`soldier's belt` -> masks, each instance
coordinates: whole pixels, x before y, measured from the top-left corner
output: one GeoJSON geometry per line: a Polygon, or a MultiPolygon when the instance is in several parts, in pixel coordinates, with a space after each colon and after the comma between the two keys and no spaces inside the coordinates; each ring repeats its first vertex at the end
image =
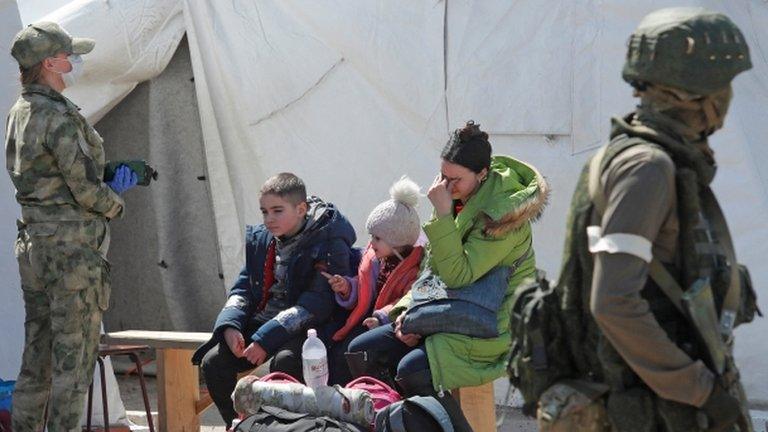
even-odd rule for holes
{"type": "Polygon", "coordinates": [[[66,205],[59,206],[42,206],[38,207],[24,206],[21,209],[21,221],[25,224],[44,222],[61,222],[88,221],[92,220],[105,219],[105,217],[85,210],[84,209],[66,205]]]}

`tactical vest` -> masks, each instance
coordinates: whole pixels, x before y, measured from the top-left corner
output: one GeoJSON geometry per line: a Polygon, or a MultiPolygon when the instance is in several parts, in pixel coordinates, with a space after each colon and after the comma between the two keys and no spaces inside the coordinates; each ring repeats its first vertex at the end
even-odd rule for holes
{"type": "MultiPolygon", "coordinates": [[[[560,299],[562,319],[566,330],[569,334],[567,340],[577,376],[572,377],[594,382],[606,383],[610,386],[606,406],[612,425],[619,431],[639,430],[690,431],[700,430],[697,414],[698,410],[691,406],[662,399],[656,396],[630,368],[601,332],[589,311],[593,266],[593,257],[588,248],[587,229],[597,209],[588,193],[590,163],[587,163],[581,175],[574,194],[569,215],[564,261],[556,290],[560,299]]],[[[689,196],[691,188],[685,188],[677,175],[678,209],[682,231],[688,229],[694,244],[683,244],[679,241],[675,263],[663,263],[666,269],[681,286],[688,287],[692,278],[710,277],[717,309],[721,307],[730,282],[730,274],[723,245],[712,225],[713,216],[701,205],[698,214],[685,214],[690,208],[691,199],[702,198],[689,196]],[[682,271],[684,256],[697,258],[686,263],[686,271],[682,271]]],[[[705,350],[688,321],[654,280],[650,276],[641,293],[660,325],[674,342],[693,359],[704,359],[705,350]]],[[[680,167],[676,158],[664,144],[633,133],[632,128],[625,128],[624,133],[617,134],[604,150],[599,168],[602,174],[614,158],[628,148],[638,145],[654,146],[670,154],[678,171],[680,167]]],[[[754,293],[747,277],[742,279],[743,293],[735,324],[751,321],[757,309],[754,293]]]]}

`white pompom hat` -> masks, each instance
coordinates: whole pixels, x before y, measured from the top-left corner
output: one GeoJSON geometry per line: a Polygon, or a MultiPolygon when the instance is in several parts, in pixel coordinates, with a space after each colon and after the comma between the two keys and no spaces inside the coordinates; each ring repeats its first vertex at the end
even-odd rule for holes
{"type": "Polygon", "coordinates": [[[367,218],[366,228],[371,235],[377,236],[393,248],[413,245],[417,242],[420,232],[420,222],[418,214],[415,208],[417,206],[420,194],[420,187],[413,181],[404,175],[402,178],[393,184],[389,191],[391,199],[376,206],[367,218]]]}

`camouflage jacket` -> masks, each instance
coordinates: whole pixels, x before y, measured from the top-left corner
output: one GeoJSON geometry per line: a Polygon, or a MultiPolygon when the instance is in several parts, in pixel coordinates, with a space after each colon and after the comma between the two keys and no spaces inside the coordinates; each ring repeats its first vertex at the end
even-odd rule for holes
{"type": "Polygon", "coordinates": [[[124,202],[103,180],[105,160],[102,139],[79,112],[79,108],[65,97],[46,85],[24,85],[21,95],[10,111],[6,125],[6,166],[16,190],[16,198],[22,208],[22,218],[25,223],[114,218],[122,214],[124,202]]]}

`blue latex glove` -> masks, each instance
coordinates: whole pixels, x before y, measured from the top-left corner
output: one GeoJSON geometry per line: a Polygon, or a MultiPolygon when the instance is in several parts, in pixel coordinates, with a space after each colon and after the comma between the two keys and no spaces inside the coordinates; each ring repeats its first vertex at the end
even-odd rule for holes
{"type": "Polygon", "coordinates": [[[121,165],[116,171],[113,179],[107,183],[117,194],[121,195],[128,190],[134,187],[138,182],[138,175],[125,165],[121,165]]]}

